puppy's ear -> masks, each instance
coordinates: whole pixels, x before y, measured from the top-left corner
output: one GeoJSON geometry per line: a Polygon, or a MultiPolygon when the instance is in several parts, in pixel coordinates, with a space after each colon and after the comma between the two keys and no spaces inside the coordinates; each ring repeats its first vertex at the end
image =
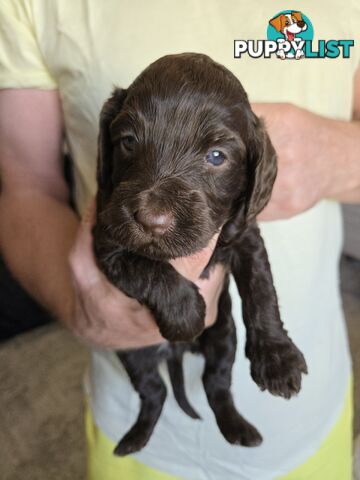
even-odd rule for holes
{"type": "Polygon", "coordinates": [[[110,98],[106,102],[102,108],[100,115],[99,127],[98,146],[97,178],[99,189],[105,194],[111,193],[112,186],[113,156],[113,147],[110,134],[110,125],[113,120],[121,110],[126,96],[126,90],[117,88],[115,88],[110,98]]]}
{"type": "Polygon", "coordinates": [[[246,162],[247,188],[234,203],[234,212],[230,220],[223,226],[220,240],[223,245],[228,245],[243,232],[247,225],[256,220],[256,217],[266,205],[270,198],[277,171],[277,163],[276,154],[262,121],[249,108],[246,113],[247,121],[246,162]]]}
{"type": "Polygon", "coordinates": [[[277,162],[276,153],[264,126],[263,121],[250,111],[250,125],[249,138],[247,148],[247,165],[248,185],[245,196],[245,217],[247,223],[251,223],[264,208],[270,199],[271,194],[277,171],[277,162]]]}
{"type": "Polygon", "coordinates": [[[293,11],[291,12],[291,16],[295,17],[297,21],[302,21],[302,16],[301,12],[293,11]]]}
{"type": "Polygon", "coordinates": [[[271,25],[279,32],[281,31],[282,25],[282,14],[280,14],[280,15],[270,20],[269,23],[271,25]]]}

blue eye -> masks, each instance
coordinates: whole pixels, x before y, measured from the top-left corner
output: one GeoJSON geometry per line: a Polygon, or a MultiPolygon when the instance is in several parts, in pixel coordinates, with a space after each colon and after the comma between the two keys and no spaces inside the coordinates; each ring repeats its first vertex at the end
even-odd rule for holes
{"type": "Polygon", "coordinates": [[[211,165],[217,166],[221,165],[225,160],[226,158],[224,153],[218,150],[209,150],[206,155],[206,160],[207,162],[213,164],[211,165]]]}
{"type": "Polygon", "coordinates": [[[136,139],[134,136],[130,135],[127,135],[120,138],[121,143],[123,146],[127,151],[131,151],[134,150],[136,143],[136,139]]]}

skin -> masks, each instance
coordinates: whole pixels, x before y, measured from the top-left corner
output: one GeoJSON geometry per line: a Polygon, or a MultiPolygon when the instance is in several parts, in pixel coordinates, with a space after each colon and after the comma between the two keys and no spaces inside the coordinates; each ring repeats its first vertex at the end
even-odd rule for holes
{"type": "MultiPolygon", "coordinates": [[[[139,347],[163,342],[150,311],[111,285],[97,268],[92,253],[91,227],[93,222],[93,204],[80,221],[67,205],[69,193],[62,174],[60,153],[63,128],[60,100],[56,91],[44,91],[32,89],[6,90],[0,91],[0,153],[1,183],[0,210],[0,248],[10,269],[25,289],[84,341],[101,347],[122,349],[139,347]]],[[[279,170],[271,201],[261,214],[258,220],[273,220],[290,217],[306,210],[325,197],[351,203],[360,203],[360,164],[358,156],[360,149],[360,69],[354,81],[354,120],[350,122],[328,119],[289,104],[258,104],[252,105],[256,114],[264,117],[272,140],[279,157],[279,170]]],[[[206,326],[212,325],[216,317],[216,307],[224,274],[220,266],[215,269],[208,280],[197,279],[211,255],[217,239],[215,236],[207,248],[193,256],[171,262],[174,267],[183,275],[198,285],[207,305],[206,326]]]]}
{"type": "Polygon", "coordinates": [[[259,216],[258,220],[265,221],[288,218],[310,208],[323,198],[329,198],[345,203],[360,203],[360,197],[360,71],[359,67],[354,79],[354,91],[353,118],[351,122],[326,118],[290,104],[280,103],[271,103],[253,104],[252,107],[256,115],[264,117],[271,140],[278,154],[279,168],[271,199],[268,205],[259,216]]]}

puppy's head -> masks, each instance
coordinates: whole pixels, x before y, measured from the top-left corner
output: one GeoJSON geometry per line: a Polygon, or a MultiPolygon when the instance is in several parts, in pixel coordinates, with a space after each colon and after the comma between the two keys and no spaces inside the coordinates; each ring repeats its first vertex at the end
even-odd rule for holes
{"type": "Polygon", "coordinates": [[[283,33],[287,40],[291,41],[294,40],[296,34],[307,29],[307,24],[303,20],[301,12],[292,11],[291,13],[287,14],[281,14],[273,18],[269,22],[277,31],[283,33]]]}
{"type": "Polygon", "coordinates": [[[276,173],[276,157],[268,137],[260,121],[252,112],[245,92],[237,78],[229,71],[206,56],[198,54],[182,54],[163,57],[152,64],[139,76],[127,90],[116,89],[103,107],[100,118],[99,150],[97,175],[99,188],[98,194],[97,235],[137,253],[154,258],[165,259],[188,255],[202,249],[222,226],[222,241],[229,242],[247,222],[253,221],[256,215],[268,202],[276,173]]]}

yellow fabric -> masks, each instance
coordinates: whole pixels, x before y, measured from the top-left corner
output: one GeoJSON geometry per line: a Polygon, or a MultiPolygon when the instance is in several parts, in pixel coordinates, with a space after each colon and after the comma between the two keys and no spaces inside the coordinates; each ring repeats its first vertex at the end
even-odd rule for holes
{"type": "MultiPolygon", "coordinates": [[[[305,463],[288,474],[280,477],[276,480],[352,480],[352,433],[353,411],[353,385],[351,380],[346,396],[343,409],[335,425],[316,453],[309,458],[305,463]]],[[[115,444],[108,439],[95,424],[89,406],[86,410],[86,432],[88,448],[88,480],[180,480],[180,478],[172,476],[149,467],[141,463],[133,457],[118,458],[113,455],[115,444]]]]}
{"type": "Polygon", "coordinates": [[[353,421],[353,384],[351,380],[346,396],[343,410],[338,420],[333,428],[316,453],[309,458],[305,463],[287,475],[281,477],[277,480],[352,480],[352,447],[353,431],[352,427],[353,421]]]}
{"type": "Polygon", "coordinates": [[[56,88],[56,83],[46,67],[40,51],[31,9],[29,2],[21,0],[17,2],[13,2],[8,0],[1,0],[0,5],[0,35],[1,39],[0,58],[0,84],[1,88],[13,88],[30,87],[46,89],[56,88]]]}

